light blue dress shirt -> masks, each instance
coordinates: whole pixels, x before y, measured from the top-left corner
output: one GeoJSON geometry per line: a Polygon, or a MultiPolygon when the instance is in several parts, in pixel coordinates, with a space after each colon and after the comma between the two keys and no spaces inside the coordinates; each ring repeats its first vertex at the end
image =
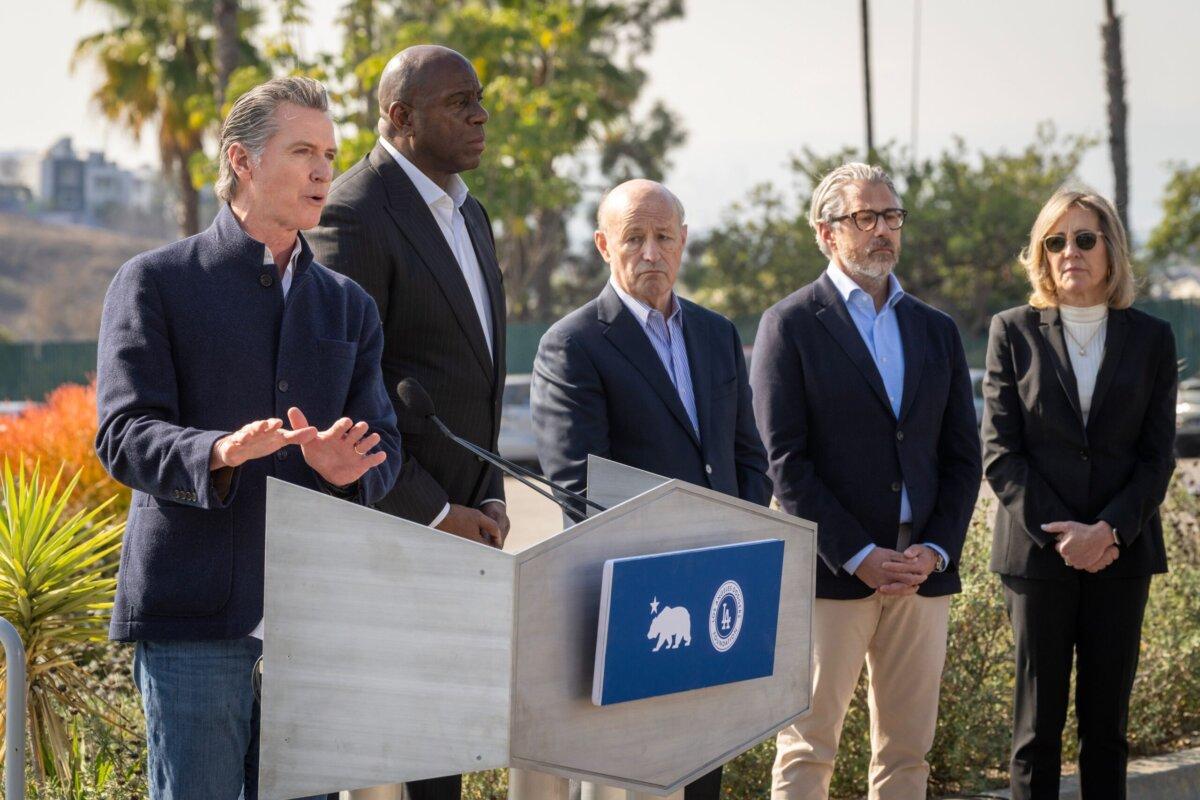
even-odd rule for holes
{"type": "MultiPolygon", "coordinates": [[[[830,262],[827,273],[843,301],[872,358],[882,380],[895,417],[899,417],[903,391],[905,368],[903,348],[895,307],[905,294],[894,274],[888,274],[888,297],[880,310],[876,311],[873,298],[838,267],[830,262]]],[[[912,524],[912,511],[906,484],[902,485],[899,524],[912,524]]],[[[876,545],[870,543],[842,566],[847,572],[853,574],[876,545]]],[[[944,569],[949,560],[943,549],[931,543],[924,543],[942,556],[944,569]]]]}
{"type": "Polygon", "coordinates": [[[683,319],[679,302],[672,292],[671,299],[671,314],[665,318],[662,313],[626,292],[610,278],[610,284],[624,305],[638,321],[648,338],[676,390],[698,439],[700,434],[693,386],[683,332],[683,319]]]}

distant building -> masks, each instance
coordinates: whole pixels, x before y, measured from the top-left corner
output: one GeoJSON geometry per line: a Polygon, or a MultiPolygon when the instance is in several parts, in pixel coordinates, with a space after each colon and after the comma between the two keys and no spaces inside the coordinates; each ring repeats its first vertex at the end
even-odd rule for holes
{"type": "Polygon", "coordinates": [[[13,213],[25,213],[32,209],[33,203],[33,193],[26,185],[7,183],[0,182],[0,212],[13,213]]]}
{"type": "Polygon", "coordinates": [[[0,153],[0,186],[8,187],[4,190],[6,200],[10,203],[14,200],[18,201],[27,196],[29,200],[19,209],[15,209],[5,204],[4,211],[16,210],[25,211],[30,209],[37,200],[41,182],[40,171],[41,155],[32,151],[9,151],[0,153]]]}
{"type": "Polygon", "coordinates": [[[169,224],[163,211],[171,206],[167,188],[158,171],[147,167],[132,172],[106,159],[102,152],[92,151],[83,156],[75,152],[71,137],[63,137],[53,144],[41,158],[39,188],[35,193],[41,215],[57,221],[89,225],[154,235],[169,224]]]}

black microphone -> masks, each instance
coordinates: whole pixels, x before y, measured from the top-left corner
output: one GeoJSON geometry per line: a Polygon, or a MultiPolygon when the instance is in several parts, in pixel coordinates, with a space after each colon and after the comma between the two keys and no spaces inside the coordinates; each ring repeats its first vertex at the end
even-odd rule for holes
{"type": "Polygon", "coordinates": [[[402,379],[397,386],[397,393],[402,409],[407,413],[422,419],[430,419],[445,436],[481,459],[494,465],[524,485],[557,504],[573,519],[580,517],[579,511],[562,499],[533,484],[531,480],[541,483],[575,501],[604,512],[607,508],[584,496],[563,487],[519,465],[509,461],[456,435],[437,417],[432,399],[416,379],[410,378],[402,379]]]}

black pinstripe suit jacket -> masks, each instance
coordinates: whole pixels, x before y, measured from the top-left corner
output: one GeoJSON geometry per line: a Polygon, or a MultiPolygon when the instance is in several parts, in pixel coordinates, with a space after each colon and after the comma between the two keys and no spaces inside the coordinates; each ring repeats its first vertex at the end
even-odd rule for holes
{"type": "MultiPolygon", "coordinates": [[[[461,208],[488,290],[493,321],[493,351],[490,355],[466,281],[433,215],[407,175],[384,148],[378,144],[366,157],[334,181],[319,226],[306,235],[319,262],[361,284],[378,304],[385,337],[382,359],[383,376],[395,403],[395,385],[406,376],[419,380],[433,400],[439,417],[456,433],[480,446],[494,450],[498,437],[505,370],[505,305],[501,272],[497,261],[489,219],[481,204],[470,195],[461,208]]],[[[403,434],[404,464],[393,490],[376,506],[381,510],[422,523],[429,523],[448,502],[475,507],[485,499],[504,498],[502,475],[440,435],[426,420],[417,419],[397,408],[398,425],[403,434]]]]}

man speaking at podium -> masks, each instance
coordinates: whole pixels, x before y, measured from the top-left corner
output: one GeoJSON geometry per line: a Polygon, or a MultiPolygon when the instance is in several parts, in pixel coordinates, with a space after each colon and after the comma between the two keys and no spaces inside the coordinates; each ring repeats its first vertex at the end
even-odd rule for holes
{"type": "MultiPolygon", "coordinates": [[[[631,180],[611,190],[600,203],[594,240],[612,275],[600,296],[556,323],[540,340],[532,382],[532,411],[541,465],[547,477],[578,493],[586,491],[587,456],[594,454],[666,477],[680,479],[764,506],[772,494],[765,452],[755,424],[746,367],[737,331],[730,321],[673,293],[687,237],[683,206],[666,187],[649,180],[631,180]]],[[[720,795],[721,767],[686,787],[687,800],[714,799],[720,795]]]]}
{"type": "Polygon", "coordinates": [[[271,80],[245,94],[234,104],[221,130],[217,195],[223,202],[211,228],[195,236],[135,257],[118,271],[106,295],[99,336],[96,452],[108,473],[134,490],[126,529],[110,630],[113,640],[136,642],[134,676],[143,700],[148,748],[146,775],[151,800],[255,800],[257,793],[260,708],[250,680],[263,637],[265,511],[268,476],[364,504],[376,502],[391,488],[400,467],[400,439],[379,366],[384,337],[375,303],[358,285],[318,264],[300,231],[316,225],[332,176],[336,144],[325,89],[313,79],[288,77],[271,80]]]}

